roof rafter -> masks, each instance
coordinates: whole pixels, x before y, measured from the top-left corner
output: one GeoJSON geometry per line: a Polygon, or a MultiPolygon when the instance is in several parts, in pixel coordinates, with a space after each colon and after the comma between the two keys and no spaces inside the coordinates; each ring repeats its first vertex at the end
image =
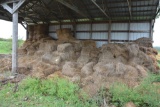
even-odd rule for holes
{"type": "Polygon", "coordinates": [[[69,8],[81,15],[88,18],[89,17],[82,12],[75,6],[70,4],[63,0],[56,0],[56,1],[69,8]]]}
{"type": "MultiPolygon", "coordinates": [[[[48,5],[48,4],[47,4],[41,0],[40,1],[46,8],[49,12],[50,14],[54,14],[53,13],[51,9],[48,5]]],[[[56,21],[60,22],[59,18],[55,15],[53,16],[56,20],[56,21]]],[[[49,3],[49,4],[52,3],[54,1],[51,0],[49,3]]]]}
{"type": "Polygon", "coordinates": [[[90,19],[93,20],[94,20],[87,7],[83,0],[81,0],[81,2],[86,11],[89,16],[90,19]]]}
{"type": "Polygon", "coordinates": [[[128,8],[130,16],[130,18],[132,18],[131,5],[131,0],[127,0],[128,8]]]}
{"type": "Polygon", "coordinates": [[[110,19],[109,15],[97,4],[94,0],[91,0],[91,3],[92,1],[95,5],[96,6],[97,6],[102,13],[108,18],[110,19]]]}

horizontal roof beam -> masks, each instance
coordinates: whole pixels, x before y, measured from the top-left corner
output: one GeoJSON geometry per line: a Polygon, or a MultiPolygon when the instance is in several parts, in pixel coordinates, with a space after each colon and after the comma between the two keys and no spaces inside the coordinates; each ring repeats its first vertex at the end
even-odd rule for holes
{"type": "MultiPolygon", "coordinates": [[[[137,8],[141,7],[139,8],[144,7],[148,7],[146,8],[151,7],[157,7],[157,5],[139,5],[135,6],[137,5],[132,5],[132,8],[137,8]]],[[[110,6],[107,8],[111,9],[112,7],[112,9],[123,8],[128,8],[128,6],[110,6]]]]}
{"type": "MultiPolygon", "coordinates": [[[[16,12],[20,7],[21,5],[22,7],[22,4],[27,0],[18,0],[17,4],[13,7],[13,10],[6,2],[1,4],[3,7],[5,9],[10,13],[12,14],[16,12]]],[[[13,2],[12,3],[16,2],[13,0],[12,0],[13,2]]]]}

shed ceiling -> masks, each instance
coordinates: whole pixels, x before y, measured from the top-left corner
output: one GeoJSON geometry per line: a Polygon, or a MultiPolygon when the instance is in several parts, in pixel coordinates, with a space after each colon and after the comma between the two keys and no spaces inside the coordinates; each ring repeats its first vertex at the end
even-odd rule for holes
{"type": "MultiPolygon", "coordinates": [[[[20,7],[19,12],[19,22],[24,21],[28,23],[53,23],[74,22],[82,22],[93,21],[91,22],[98,21],[107,21],[111,20],[116,21],[136,21],[145,20],[143,21],[155,19],[156,16],[159,10],[159,0],[26,0],[26,2],[20,7]]],[[[6,10],[1,6],[0,7],[0,19],[11,21],[12,19],[12,15],[6,10]]],[[[5,2],[11,0],[1,0],[1,3],[5,2]]],[[[12,8],[12,4],[8,4],[11,6],[12,8]]]]}

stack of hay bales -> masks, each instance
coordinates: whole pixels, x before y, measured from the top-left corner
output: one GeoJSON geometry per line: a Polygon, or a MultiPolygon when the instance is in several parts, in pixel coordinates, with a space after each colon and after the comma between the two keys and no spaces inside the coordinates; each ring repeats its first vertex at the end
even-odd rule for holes
{"type": "MultiPolygon", "coordinates": [[[[122,44],[105,44],[101,47],[97,49],[95,41],[90,40],[88,41],[84,41],[76,40],[73,36],[70,29],[63,29],[57,30],[58,39],[57,41],[52,39],[48,36],[45,35],[47,27],[40,25],[34,27],[34,36],[32,26],[30,29],[31,34],[31,38],[25,42],[19,50],[19,65],[18,72],[24,74],[29,75],[40,78],[50,77],[54,77],[55,73],[58,73],[58,75],[64,75],[60,77],[66,77],[74,82],[80,83],[81,87],[87,92],[91,95],[94,95],[102,86],[108,88],[110,87],[112,83],[117,82],[122,82],[126,84],[131,87],[133,87],[139,84],[139,78],[147,77],[147,71],[150,71],[154,73],[158,73],[159,67],[157,66],[157,62],[155,58],[157,52],[152,48],[148,45],[144,47],[140,42],[136,43],[122,44]]],[[[2,62],[4,67],[6,66],[10,67],[8,63],[4,63],[5,59],[1,58],[0,63],[1,65],[2,62]]],[[[6,61],[11,62],[11,58],[6,61]]],[[[1,69],[2,66],[0,65],[1,69]]]]}

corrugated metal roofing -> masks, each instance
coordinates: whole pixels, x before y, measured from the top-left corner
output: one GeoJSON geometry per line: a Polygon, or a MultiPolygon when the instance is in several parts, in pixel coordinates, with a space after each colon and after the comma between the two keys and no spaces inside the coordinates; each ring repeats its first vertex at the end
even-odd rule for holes
{"type": "MultiPolygon", "coordinates": [[[[112,20],[119,21],[124,20],[122,21],[133,20],[150,20],[155,19],[157,13],[159,9],[159,0],[26,0],[26,1],[22,6],[19,11],[19,20],[21,21],[25,21],[28,23],[44,23],[59,22],[60,23],[67,22],[96,21],[105,21],[112,20]]],[[[0,19],[9,20],[13,19],[12,18],[10,13],[9,13],[1,7],[0,8],[0,19]]],[[[2,3],[9,0],[1,0],[1,4],[2,3]]],[[[12,4],[9,5],[12,6],[12,4]]]]}

